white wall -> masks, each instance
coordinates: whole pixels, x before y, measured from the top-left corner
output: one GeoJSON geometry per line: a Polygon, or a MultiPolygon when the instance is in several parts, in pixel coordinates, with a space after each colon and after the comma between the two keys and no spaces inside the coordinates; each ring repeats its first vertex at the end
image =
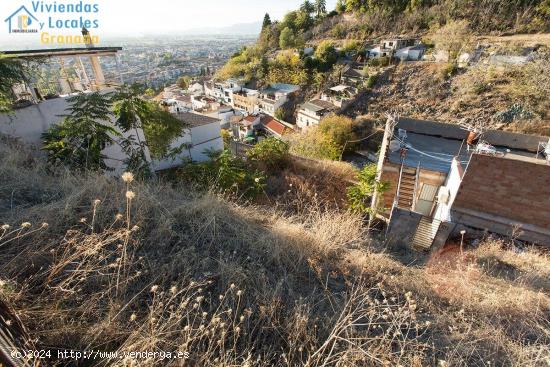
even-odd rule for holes
{"type": "Polygon", "coordinates": [[[296,123],[299,128],[305,129],[308,127],[319,124],[320,120],[320,117],[313,117],[314,113],[310,112],[306,110],[300,110],[297,116],[297,118],[296,123]]]}
{"type": "MultiPolygon", "coordinates": [[[[20,139],[24,143],[38,148],[42,148],[42,140],[41,136],[49,127],[60,122],[63,118],[58,115],[67,114],[66,110],[69,106],[65,96],[64,97],[43,101],[38,104],[19,109],[13,111],[13,114],[0,114],[0,133],[6,135],[20,139]]],[[[102,153],[108,158],[105,161],[108,167],[114,169],[109,175],[120,175],[124,170],[124,162],[126,155],[118,144],[114,144],[104,149],[102,153]]],[[[136,132],[130,131],[122,135],[126,138],[133,135],[136,136],[136,132]]],[[[140,128],[138,132],[140,140],[145,141],[143,132],[140,128]]],[[[148,150],[145,155],[150,159],[148,150]]]]}
{"type": "Polygon", "coordinates": [[[164,170],[177,167],[187,163],[190,159],[194,161],[200,162],[208,160],[209,158],[205,151],[209,150],[220,151],[224,148],[223,140],[221,136],[221,128],[218,122],[194,127],[184,130],[184,135],[179,138],[170,145],[170,149],[179,148],[184,144],[189,146],[190,149],[182,149],[181,154],[172,158],[167,158],[160,160],[154,160],[151,165],[155,171],[164,170]]]}
{"type": "Polygon", "coordinates": [[[447,177],[444,187],[448,190],[449,194],[449,198],[447,203],[438,202],[434,215],[434,218],[443,221],[451,221],[451,217],[450,210],[454,201],[456,197],[461,184],[463,171],[460,162],[454,157],[453,160],[450,171],[447,177]]]}

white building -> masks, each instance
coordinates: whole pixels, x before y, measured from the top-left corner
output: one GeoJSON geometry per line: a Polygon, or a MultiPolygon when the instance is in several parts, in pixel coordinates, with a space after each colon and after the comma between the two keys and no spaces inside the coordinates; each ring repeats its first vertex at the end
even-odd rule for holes
{"type": "Polygon", "coordinates": [[[297,117],[297,126],[302,129],[305,129],[311,126],[318,125],[323,118],[332,112],[338,110],[338,107],[331,103],[327,101],[319,100],[313,100],[303,104],[298,112],[297,117]]]}
{"type": "Polygon", "coordinates": [[[180,166],[191,161],[201,162],[209,159],[208,152],[222,151],[224,147],[221,133],[220,120],[210,117],[194,113],[188,112],[174,115],[186,125],[181,136],[171,143],[170,148],[181,152],[175,156],[153,161],[152,165],[155,171],[168,169],[180,166]]]}
{"type": "Polygon", "coordinates": [[[196,82],[189,85],[188,90],[187,88],[188,93],[195,95],[200,95],[204,94],[204,86],[200,83],[196,82]]]}
{"type": "MultiPolygon", "coordinates": [[[[52,126],[59,123],[62,119],[61,115],[66,114],[68,108],[70,107],[66,96],[42,101],[42,102],[14,110],[12,114],[0,114],[0,134],[16,138],[28,145],[40,149],[42,146],[42,134],[52,126]]],[[[111,175],[119,175],[124,172],[125,168],[124,161],[127,157],[119,145],[115,143],[105,148],[101,153],[106,157],[105,162],[108,167],[113,170],[107,173],[111,175]]],[[[145,137],[142,129],[135,129],[124,133],[120,131],[122,138],[127,138],[132,137],[136,141],[145,141],[145,137]]],[[[149,151],[146,149],[146,158],[150,161],[149,151]]],[[[118,130],[119,129],[114,126],[114,117],[110,124],[118,130]]]]}
{"type": "Polygon", "coordinates": [[[275,112],[286,102],[291,94],[295,93],[300,90],[299,86],[295,85],[279,83],[274,83],[267,88],[260,91],[260,97],[258,102],[259,106],[259,112],[265,113],[269,115],[274,116],[275,112]]]}
{"type": "Polygon", "coordinates": [[[395,53],[395,57],[403,61],[417,61],[422,60],[426,49],[425,45],[414,45],[416,46],[411,46],[399,49],[395,53]]]}

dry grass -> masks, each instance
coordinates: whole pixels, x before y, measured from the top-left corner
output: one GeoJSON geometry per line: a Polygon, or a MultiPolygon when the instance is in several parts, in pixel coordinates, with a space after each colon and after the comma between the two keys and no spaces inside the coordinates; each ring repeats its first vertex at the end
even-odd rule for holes
{"type": "MultiPolygon", "coordinates": [[[[79,177],[67,174],[45,175],[41,163],[3,143],[0,147],[0,223],[11,223],[12,229],[0,230],[0,298],[17,312],[40,347],[111,351],[180,351],[190,353],[185,366],[445,366],[547,366],[549,335],[548,256],[531,250],[517,254],[494,242],[468,253],[463,260],[446,265],[433,261],[423,268],[407,267],[383,253],[369,252],[369,241],[360,218],[340,210],[329,209],[322,203],[304,206],[298,215],[279,207],[240,205],[215,195],[200,196],[161,183],[147,184],[93,175],[79,177]],[[513,276],[503,276],[504,263],[515,269],[513,276]]],[[[95,365],[181,365],[182,360],[103,360],[89,363],[95,365]]]]}

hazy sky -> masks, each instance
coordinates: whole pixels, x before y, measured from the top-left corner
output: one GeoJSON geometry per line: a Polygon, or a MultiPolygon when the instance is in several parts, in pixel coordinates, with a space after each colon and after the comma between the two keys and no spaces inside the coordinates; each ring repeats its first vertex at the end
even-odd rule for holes
{"type": "MultiPolygon", "coordinates": [[[[81,0],[85,4],[98,4],[99,8],[97,15],[93,14],[89,17],[99,20],[99,28],[95,32],[102,36],[119,35],[129,35],[139,33],[162,33],[182,31],[197,28],[223,27],[235,24],[261,21],[265,12],[269,13],[273,19],[280,19],[287,11],[298,8],[302,0],[94,0],[81,0]]],[[[0,42],[7,43],[13,43],[18,40],[27,41],[36,39],[39,44],[39,35],[8,34],[8,25],[3,21],[23,4],[32,12],[33,0],[0,0],[0,42]]],[[[79,4],[79,0],[40,0],[45,4],[79,4]]],[[[69,13],[56,13],[56,17],[67,19],[79,18],[80,14],[76,16],[69,13]]],[[[46,21],[49,14],[37,13],[33,14],[42,22],[46,21]]],[[[327,0],[327,9],[332,10],[337,0],[327,0]]],[[[61,34],[70,34],[69,30],[64,29],[56,31],[61,34]]]]}

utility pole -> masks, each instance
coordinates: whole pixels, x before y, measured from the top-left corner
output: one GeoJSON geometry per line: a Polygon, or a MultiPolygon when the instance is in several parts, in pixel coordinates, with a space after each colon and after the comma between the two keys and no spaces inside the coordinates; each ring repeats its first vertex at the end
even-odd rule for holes
{"type": "MultiPolygon", "coordinates": [[[[398,117],[394,115],[388,114],[387,116],[383,139],[382,142],[378,159],[377,168],[376,178],[376,182],[380,182],[382,174],[384,164],[391,137],[393,136],[393,132],[398,121],[398,117]]],[[[371,211],[368,224],[367,231],[370,229],[376,216],[376,212],[377,212],[380,193],[375,190],[372,197],[371,202],[371,211]]]]}

